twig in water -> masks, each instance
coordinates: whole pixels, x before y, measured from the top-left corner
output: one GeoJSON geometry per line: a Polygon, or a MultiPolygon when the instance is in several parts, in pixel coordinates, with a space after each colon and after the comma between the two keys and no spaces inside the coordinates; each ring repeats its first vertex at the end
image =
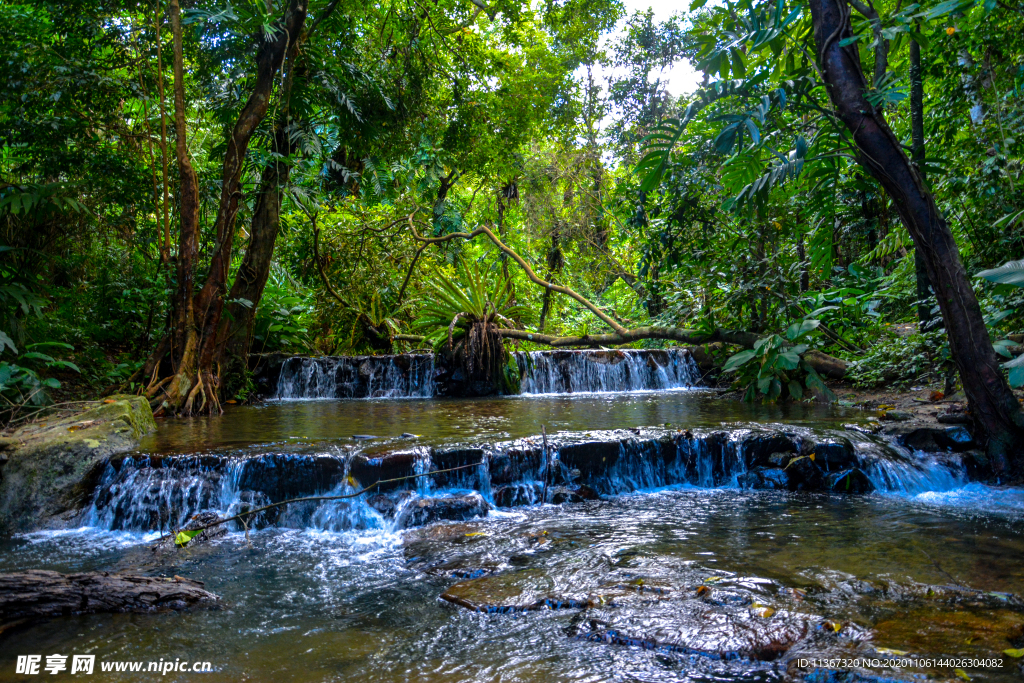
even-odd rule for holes
{"type": "Polygon", "coordinates": [[[546,426],[542,425],[543,451],[542,450],[545,466],[545,475],[542,499],[542,504],[547,502],[547,492],[550,475],[551,461],[548,452],[548,447],[546,435],[546,426]]]}

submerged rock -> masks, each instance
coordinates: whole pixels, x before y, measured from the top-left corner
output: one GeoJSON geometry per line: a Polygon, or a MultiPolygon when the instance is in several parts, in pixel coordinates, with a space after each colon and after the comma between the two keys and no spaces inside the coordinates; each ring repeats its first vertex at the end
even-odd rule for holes
{"type": "Polygon", "coordinates": [[[789,483],[789,476],[783,469],[771,467],[755,467],[755,468],[739,476],[737,481],[740,488],[758,490],[784,490],[788,489],[789,483]]]}
{"type": "Polygon", "coordinates": [[[853,468],[846,470],[827,474],[825,478],[825,488],[834,493],[865,494],[875,491],[875,486],[863,471],[858,468],[853,468]]]}
{"type": "Polygon", "coordinates": [[[486,515],[491,506],[477,493],[463,495],[432,498],[421,498],[411,501],[402,508],[399,514],[397,523],[400,528],[430,524],[439,521],[458,521],[486,515]]]}
{"type": "MultiPolygon", "coordinates": [[[[228,531],[226,524],[217,524],[209,528],[204,529],[181,546],[176,545],[177,535],[173,532],[160,538],[153,547],[153,551],[169,551],[182,547],[190,549],[207,544],[212,540],[226,535],[228,531]]],[[[216,512],[206,511],[196,514],[180,531],[191,531],[217,522],[222,518],[216,512]]],[[[250,529],[254,528],[250,524],[250,529]]]]}
{"type": "Polygon", "coordinates": [[[637,647],[674,653],[703,656],[713,659],[745,659],[770,661],[776,659],[809,633],[810,625],[804,616],[783,610],[757,605],[734,605],[695,599],[667,600],[634,610],[619,611],[607,608],[593,609],[587,612],[575,637],[581,640],[637,647]]]}
{"type": "Polygon", "coordinates": [[[548,489],[548,502],[553,504],[572,503],[578,503],[593,500],[599,500],[600,496],[591,487],[584,485],[574,487],[559,486],[548,489]]]}

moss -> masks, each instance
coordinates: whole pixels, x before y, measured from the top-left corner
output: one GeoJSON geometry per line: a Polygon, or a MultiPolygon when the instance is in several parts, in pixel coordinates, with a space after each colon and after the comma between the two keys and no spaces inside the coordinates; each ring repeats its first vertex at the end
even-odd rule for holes
{"type": "Polygon", "coordinates": [[[109,457],[135,449],[140,438],[155,430],[156,424],[147,400],[136,396],[114,396],[83,411],[50,423],[45,421],[25,426],[3,443],[7,458],[0,470],[0,534],[5,535],[60,524],[87,504],[109,457]]]}

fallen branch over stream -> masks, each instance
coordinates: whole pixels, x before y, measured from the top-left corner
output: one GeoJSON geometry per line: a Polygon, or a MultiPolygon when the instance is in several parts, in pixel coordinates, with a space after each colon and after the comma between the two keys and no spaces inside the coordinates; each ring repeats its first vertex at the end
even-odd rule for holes
{"type": "Polygon", "coordinates": [[[210,605],[219,601],[218,596],[205,590],[202,583],[178,577],[168,578],[98,572],[65,575],[52,571],[32,570],[18,573],[0,574],[0,624],[18,619],[104,612],[149,612],[162,609],[178,610],[200,605],[210,605]]]}
{"type": "MultiPolygon", "coordinates": [[[[627,329],[594,303],[571,289],[544,280],[537,275],[523,257],[505,244],[486,226],[482,225],[471,232],[456,232],[433,238],[423,237],[416,230],[413,218],[415,211],[407,219],[414,238],[423,245],[436,244],[455,239],[471,240],[482,233],[501,251],[517,262],[531,282],[543,288],[569,296],[584,306],[613,329],[613,333],[560,337],[513,329],[499,329],[498,333],[504,338],[523,340],[556,347],[590,347],[620,345],[647,339],[661,339],[675,341],[690,345],[700,345],[717,342],[735,345],[750,349],[763,335],[750,332],[716,329],[712,332],[670,327],[642,327],[627,329]]],[[[804,360],[821,375],[834,379],[842,379],[846,374],[847,362],[812,349],[804,354],[804,360]]],[[[395,335],[392,340],[419,343],[424,339],[414,335],[395,335]]]]}

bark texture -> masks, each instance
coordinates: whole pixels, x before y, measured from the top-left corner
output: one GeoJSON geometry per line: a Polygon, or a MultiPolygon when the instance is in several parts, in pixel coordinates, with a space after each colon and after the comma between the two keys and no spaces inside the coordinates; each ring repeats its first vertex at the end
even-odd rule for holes
{"type": "Polygon", "coordinates": [[[858,150],[858,160],[879,182],[892,199],[922,258],[941,310],[953,358],[958,367],[978,434],[986,443],[992,471],[997,476],[1021,470],[1024,463],[1024,417],[1000,369],[979,305],[960,257],[954,237],[920,174],[908,158],[883,117],[866,99],[867,84],[856,45],[842,45],[843,38],[851,37],[850,10],[844,0],[811,0],[810,6],[819,61],[836,113],[848,129],[858,150]]]}
{"type": "Polygon", "coordinates": [[[219,600],[218,596],[205,590],[202,583],[180,578],[151,577],[131,574],[85,573],[64,575],[53,571],[30,570],[18,573],[0,574],[0,623],[30,617],[51,617],[78,614],[122,612],[149,612],[166,609],[179,610],[200,606],[213,607],[219,600]]]}

